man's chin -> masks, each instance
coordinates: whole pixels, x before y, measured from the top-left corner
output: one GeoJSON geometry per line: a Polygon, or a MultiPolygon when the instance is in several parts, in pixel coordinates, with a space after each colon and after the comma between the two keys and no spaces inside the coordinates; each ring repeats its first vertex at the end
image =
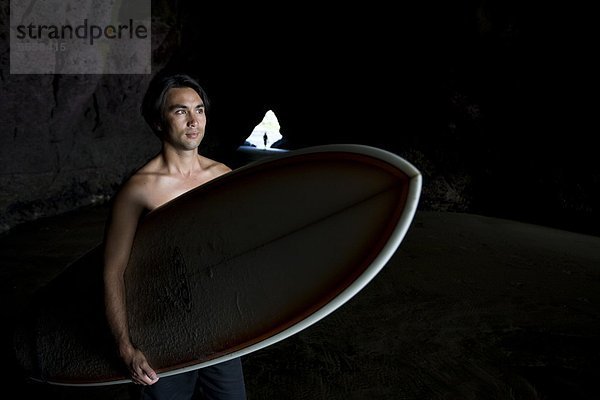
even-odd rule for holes
{"type": "Polygon", "coordinates": [[[194,138],[185,138],[188,140],[183,141],[182,146],[189,150],[193,150],[198,148],[200,145],[203,138],[202,136],[198,136],[194,138]]]}

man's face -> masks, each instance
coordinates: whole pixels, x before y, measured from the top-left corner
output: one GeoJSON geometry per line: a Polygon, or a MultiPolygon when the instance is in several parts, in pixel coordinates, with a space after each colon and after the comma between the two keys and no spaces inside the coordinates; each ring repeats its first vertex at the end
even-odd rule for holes
{"type": "Polygon", "coordinates": [[[164,117],[165,124],[162,127],[163,135],[163,140],[180,150],[193,150],[198,147],[204,135],[206,122],[205,108],[203,102],[198,94],[193,88],[172,88],[167,91],[165,100],[164,117]]]}

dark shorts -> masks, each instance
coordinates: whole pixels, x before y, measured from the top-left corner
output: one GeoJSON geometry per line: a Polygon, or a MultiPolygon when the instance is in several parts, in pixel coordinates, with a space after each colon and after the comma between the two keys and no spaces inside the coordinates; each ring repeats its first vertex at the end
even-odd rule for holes
{"type": "Polygon", "coordinates": [[[241,360],[238,358],[211,366],[188,372],[160,378],[156,384],[141,387],[139,399],[144,400],[189,400],[193,399],[214,400],[246,400],[246,393],[241,360]]]}

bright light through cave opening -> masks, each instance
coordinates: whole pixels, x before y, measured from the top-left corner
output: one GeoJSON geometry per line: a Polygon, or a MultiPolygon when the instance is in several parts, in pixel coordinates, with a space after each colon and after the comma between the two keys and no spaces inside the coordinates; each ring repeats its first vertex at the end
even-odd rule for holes
{"type": "Polygon", "coordinates": [[[263,119],[253,130],[244,143],[245,146],[255,147],[258,149],[275,149],[271,147],[283,138],[280,132],[280,126],[276,116],[272,110],[268,110],[263,119]]]}

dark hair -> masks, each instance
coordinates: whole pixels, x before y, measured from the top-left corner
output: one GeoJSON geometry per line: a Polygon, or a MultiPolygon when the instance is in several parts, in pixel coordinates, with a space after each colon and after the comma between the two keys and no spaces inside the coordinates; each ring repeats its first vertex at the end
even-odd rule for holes
{"type": "Polygon", "coordinates": [[[172,88],[181,88],[188,87],[194,89],[203,101],[207,114],[209,109],[209,103],[208,98],[204,90],[196,80],[187,74],[157,74],[151,81],[142,102],[141,109],[141,113],[143,117],[155,134],[161,137],[161,132],[157,129],[164,124],[164,110],[166,95],[167,91],[172,88]]]}

